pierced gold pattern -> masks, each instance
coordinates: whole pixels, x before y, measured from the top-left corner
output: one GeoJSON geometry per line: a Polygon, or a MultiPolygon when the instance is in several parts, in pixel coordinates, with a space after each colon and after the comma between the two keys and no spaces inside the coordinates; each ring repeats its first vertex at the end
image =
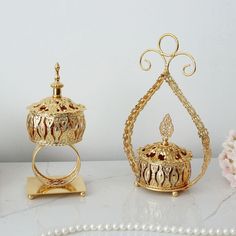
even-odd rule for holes
{"type": "Polygon", "coordinates": [[[161,123],[159,128],[163,141],[163,142],[167,142],[168,140],[172,135],[174,131],[174,127],[172,121],[172,120],[169,114],[166,114],[161,123]]]}
{"type": "Polygon", "coordinates": [[[156,191],[167,192],[172,192],[173,196],[177,196],[179,191],[186,189],[190,187],[202,178],[206,171],[211,157],[210,139],[206,128],[195,110],[185,97],[170,73],[170,65],[173,59],[178,56],[185,56],[192,62],[183,66],[183,74],[186,76],[190,76],[194,74],[196,70],[196,63],[192,55],[188,53],[179,51],[179,40],[172,34],[168,33],[161,36],[158,42],[158,47],[155,49],[149,49],[143,52],[140,58],[140,66],[145,71],[149,71],[152,66],[151,62],[145,57],[149,53],[156,53],[160,55],[164,62],[164,69],[162,73],[154,84],[143,97],[139,100],[137,104],[132,110],[125,124],[123,139],[124,149],[132,169],[136,176],[136,185],[139,186],[156,191]],[[162,136],[163,142],[158,142],[138,149],[138,157],[135,157],[132,144],[132,137],[134,125],[140,112],[142,111],[147,103],[161,86],[163,82],[167,83],[173,92],[187,111],[196,127],[202,143],[204,160],[199,174],[194,179],[190,181],[191,169],[191,165],[190,163],[192,156],[191,152],[172,143],[168,143],[168,140],[172,135],[174,131],[174,127],[170,116],[167,114],[164,118],[160,126],[160,132],[162,136]],[[176,46],[175,50],[170,53],[164,52],[161,46],[162,40],[167,37],[174,39],[176,46]]]}

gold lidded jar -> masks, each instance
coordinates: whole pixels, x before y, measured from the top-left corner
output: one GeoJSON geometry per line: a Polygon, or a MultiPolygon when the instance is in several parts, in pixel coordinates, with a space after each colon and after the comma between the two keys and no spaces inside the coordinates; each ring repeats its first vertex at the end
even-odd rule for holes
{"type": "Polygon", "coordinates": [[[137,178],[137,184],[143,187],[153,190],[157,191],[170,192],[176,191],[183,188],[188,185],[191,173],[191,164],[192,152],[180,147],[173,143],[169,143],[168,140],[172,134],[174,129],[174,128],[170,117],[168,113],[164,118],[160,126],[160,129],[162,136],[163,141],[147,145],[138,149],[138,158],[139,174],[137,178]]]}
{"type": "Polygon", "coordinates": [[[55,81],[50,85],[53,89],[53,96],[45,98],[39,102],[33,104],[28,107],[29,112],[27,118],[27,128],[29,136],[32,142],[36,143],[40,145],[69,145],[74,144],[81,141],[85,128],[86,124],[85,123],[84,112],[85,108],[83,105],[74,103],[70,98],[62,97],[61,92],[63,85],[60,81],[60,77],[59,73],[60,67],[58,62],[55,67],[56,72],[55,81]]]}

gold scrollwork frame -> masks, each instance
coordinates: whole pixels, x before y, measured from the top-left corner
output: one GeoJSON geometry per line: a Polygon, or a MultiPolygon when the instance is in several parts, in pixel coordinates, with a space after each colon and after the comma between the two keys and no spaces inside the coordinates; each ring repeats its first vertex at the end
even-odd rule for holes
{"type": "Polygon", "coordinates": [[[183,189],[189,188],[201,179],[205,173],[207,169],[211,156],[210,140],[208,132],[196,111],[183,94],[181,90],[170,74],[169,67],[170,69],[170,64],[175,57],[180,56],[187,56],[190,60],[192,64],[187,64],[183,66],[183,74],[186,76],[191,76],[195,73],[196,69],[196,64],[195,60],[191,54],[184,52],[179,52],[179,42],[178,38],[174,35],[170,33],[166,33],[159,38],[157,49],[149,49],[145,51],[141,54],[140,61],[140,65],[143,71],[149,71],[152,66],[151,61],[145,58],[146,54],[151,52],[159,54],[164,61],[164,70],[152,87],[148,91],[138,102],[136,106],[132,110],[126,122],[123,137],[123,141],[124,149],[130,164],[134,173],[138,178],[139,172],[139,168],[137,163],[137,159],[134,153],[132,143],[132,137],[134,125],[138,116],[145,106],[155,93],[161,86],[165,80],[169,86],[174,93],[190,115],[192,120],[198,131],[199,138],[201,139],[203,150],[204,159],[200,173],[183,189]],[[161,46],[162,40],[167,37],[170,37],[176,41],[176,47],[174,51],[170,53],[167,53],[163,51],[161,46]],[[187,68],[191,68],[191,71],[187,72],[187,68]]]}

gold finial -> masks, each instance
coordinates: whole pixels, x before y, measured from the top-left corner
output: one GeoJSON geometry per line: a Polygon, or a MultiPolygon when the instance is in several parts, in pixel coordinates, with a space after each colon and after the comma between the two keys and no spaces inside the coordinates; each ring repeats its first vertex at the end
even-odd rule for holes
{"type": "Polygon", "coordinates": [[[60,82],[60,74],[59,76],[60,67],[59,63],[56,63],[55,68],[56,73],[55,80],[51,85],[51,86],[53,89],[53,97],[56,98],[61,98],[61,89],[64,85],[60,82]]]}
{"type": "Polygon", "coordinates": [[[174,127],[172,121],[172,120],[169,114],[166,114],[163,119],[159,127],[160,132],[163,140],[163,144],[166,145],[168,144],[168,140],[172,135],[174,131],[174,127]]]}
{"type": "Polygon", "coordinates": [[[60,67],[59,63],[56,63],[55,67],[56,75],[55,80],[58,81],[60,80],[60,76],[59,73],[60,67]]]}

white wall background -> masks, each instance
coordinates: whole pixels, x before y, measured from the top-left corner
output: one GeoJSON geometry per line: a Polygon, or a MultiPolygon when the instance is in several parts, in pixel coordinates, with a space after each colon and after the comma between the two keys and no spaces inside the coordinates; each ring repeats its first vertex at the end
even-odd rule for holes
{"type": "MultiPolygon", "coordinates": [[[[125,121],[129,113],[140,97],[144,95],[154,82],[157,75],[161,72],[162,62],[158,57],[152,57],[155,62],[152,72],[143,72],[139,66],[139,56],[145,49],[156,46],[158,38],[165,32],[172,32],[180,38],[180,48],[193,54],[197,62],[197,72],[193,77],[187,78],[182,75],[181,66],[185,60],[177,60],[173,63],[171,71],[190,102],[194,105],[210,132],[214,157],[220,152],[222,142],[231,128],[236,128],[236,26],[236,0],[203,0],[153,1],[123,0],[116,1],[106,0],[93,1],[65,0],[44,0],[38,1],[26,0],[0,1],[0,80],[1,84],[0,101],[1,112],[0,117],[0,161],[30,161],[34,145],[29,141],[25,126],[26,112],[26,106],[43,98],[51,95],[50,84],[54,77],[54,64],[58,61],[61,65],[61,77],[64,84],[63,95],[71,98],[76,102],[86,105],[87,128],[82,142],[78,145],[82,160],[112,160],[125,158],[122,143],[122,135],[125,121]]],[[[201,157],[201,147],[194,127],[186,113],[171,93],[168,87],[164,86],[146,108],[139,118],[134,134],[134,148],[156,141],[160,138],[158,127],[165,113],[169,112],[173,117],[176,130],[172,140],[176,143],[192,150],[196,157],[201,157]]],[[[64,152],[58,154],[61,158],[66,160],[73,158],[64,152]]]]}

